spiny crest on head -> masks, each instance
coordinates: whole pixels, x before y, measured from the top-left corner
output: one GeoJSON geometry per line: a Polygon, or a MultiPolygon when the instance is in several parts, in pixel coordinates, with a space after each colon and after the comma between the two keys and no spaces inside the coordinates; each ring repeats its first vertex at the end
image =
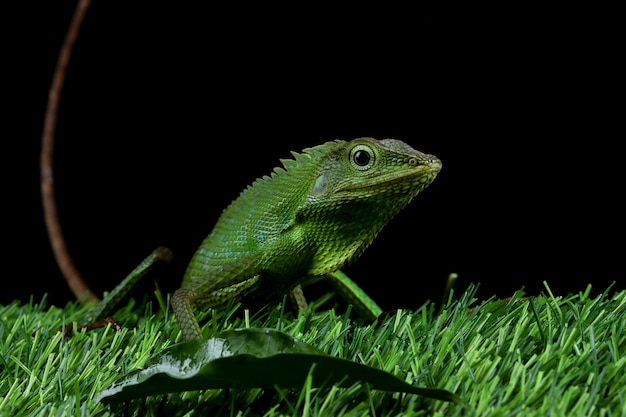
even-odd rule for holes
{"type": "Polygon", "coordinates": [[[345,141],[339,139],[319,145],[303,149],[302,153],[291,151],[292,159],[280,159],[280,161],[283,165],[283,167],[275,167],[272,176],[276,175],[274,174],[280,175],[291,169],[310,165],[311,161],[318,161],[330,151],[335,149],[344,144],[345,144],[345,141]]]}
{"type": "Polygon", "coordinates": [[[316,164],[320,160],[331,151],[338,148],[347,142],[343,140],[338,139],[319,145],[303,149],[301,153],[291,151],[293,159],[279,159],[284,167],[276,166],[269,175],[264,175],[248,186],[247,188],[258,187],[262,187],[280,178],[290,181],[299,181],[298,175],[293,178],[286,174],[292,170],[296,170],[300,168],[313,168],[316,164]]]}
{"type": "Polygon", "coordinates": [[[299,196],[294,191],[306,186],[306,178],[312,181],[320,162],[329,152],[342,146],[346,142],[342,140],[336,140],[320,145],[303,149],[302,153],[291,152],[293,159],[281,159],[282,167],[275,167],[271,173],[258,178],[250,184],[240,193],[239,198],[231,203],[232,206],[237,201],[239,207],[249,204],[251,208],[258,203],[257,197],[261,193],[268,190],[275,194],[299,196]]]}

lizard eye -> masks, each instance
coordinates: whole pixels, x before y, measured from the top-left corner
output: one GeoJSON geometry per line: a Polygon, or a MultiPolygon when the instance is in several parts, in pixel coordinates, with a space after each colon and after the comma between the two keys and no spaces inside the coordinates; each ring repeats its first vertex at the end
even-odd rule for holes
{"type": "Polygon", "coordinates": [[[350,152],[350,162],[353,168],[360,171],[363,171],[371,168],[374,163],[375,159],[375,155],[371,147],[361,144],[354,147],[350,152]]]}

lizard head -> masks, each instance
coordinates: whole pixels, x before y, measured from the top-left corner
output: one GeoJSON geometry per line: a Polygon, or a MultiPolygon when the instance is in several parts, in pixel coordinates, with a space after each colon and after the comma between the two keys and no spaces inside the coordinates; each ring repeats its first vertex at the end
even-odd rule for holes
{"type": "Polygon", "coordinates": [[[303,225],[304,234],[314,241],[318,253],[310,267],[309,274],[321,275],[337,269],[357,258],[387,223],[436,178],[442,166],[439,158],[417,151],[402,141],[391,139],[377,140],[370,138],[359,138],[348,142],[339,140],[305,150],[305,155],[318,161],[305,202],[298,209],[295,223],[303,225]]]}
{"type": "Polygon", "coordinates": [[[406,204],[433,181],[442,167],[440,160],[434,156],[417,151],[402,141],[393,139],[378,140],[371,138],[359,138],[348,142],[336,141],[339,146],[329,151],[320,165],[310,193],[311,200],[322,198],[327,200],[346,201],[385,197],[396,200],[394,204],[402,206],[406,204]]]}

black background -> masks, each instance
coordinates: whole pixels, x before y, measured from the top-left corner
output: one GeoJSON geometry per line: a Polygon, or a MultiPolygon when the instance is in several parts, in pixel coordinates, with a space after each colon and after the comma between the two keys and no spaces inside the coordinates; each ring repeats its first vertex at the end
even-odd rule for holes
{"type": "MultiPolygon", "coordinates": [[[[108,290],[157,245],[169,246],[177,260],[154,275],[165,290],[175,289],[193,252],[209,232],[222,209],[252,180],[267,173],[292,151],[337,138],[349,139],[360,136],[394,137],[441,158],[444,167],[436,181],[384,230],[375,242],[347,272],[385,308],[416,308],[429,298],[438,301],[449,272],[459,273],[458,290],[480,282],[480,297],[504,297],[523,287],[529,295],[544,291],[544,279],[556,294],[581,291],[590,283],[597,294],[616,281],[616,289],[624,289],[624,239],[622,162],[623,122],[623,68],[618,68],[622,52],[611,10],[565,9],[478,9],[449,6],[398,8],[376,5],[354,9],[312,6],[224,5],[95,1],[89,10],[74,51],[62,97],[54,162],[59,212],[69,248],[82,275],[97,293],[108,290]]],[[[39,300],[47,292],[51,304],[62,305],[73,298],[55,263],[45,232],[39,192],[39,148],[47,95],[57,55],[73,12],[74,2],[28,3],[29,7],[4,16],[11,22],[4,62],[10,108],[4,134],[5,283],[0,302],[39,300]]]]}

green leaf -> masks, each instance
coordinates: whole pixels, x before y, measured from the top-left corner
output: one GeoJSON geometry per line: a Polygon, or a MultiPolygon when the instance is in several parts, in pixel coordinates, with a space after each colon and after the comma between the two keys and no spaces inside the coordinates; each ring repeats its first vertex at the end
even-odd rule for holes
{"type": "Polygon", "coordinates": [[[216,337],[205,340],[192,340],[173,345],[159,353],[148,361],[143,369],[131,373],[96,397],[95,401],[110,403],[153,395],[195,390],[233,388],[241,389],[276,387],[300,390],[312,368],[313,387],[331,384],[341,387],[348,387],[358,382],[370,384],[372,389],[416,394],[444,401],[460,402],[459,398],[449,391],[416,387],[384,371],[348,360],[333,357],[286,334],[273,329],[235,329],[222,332],[216,337]]]}

